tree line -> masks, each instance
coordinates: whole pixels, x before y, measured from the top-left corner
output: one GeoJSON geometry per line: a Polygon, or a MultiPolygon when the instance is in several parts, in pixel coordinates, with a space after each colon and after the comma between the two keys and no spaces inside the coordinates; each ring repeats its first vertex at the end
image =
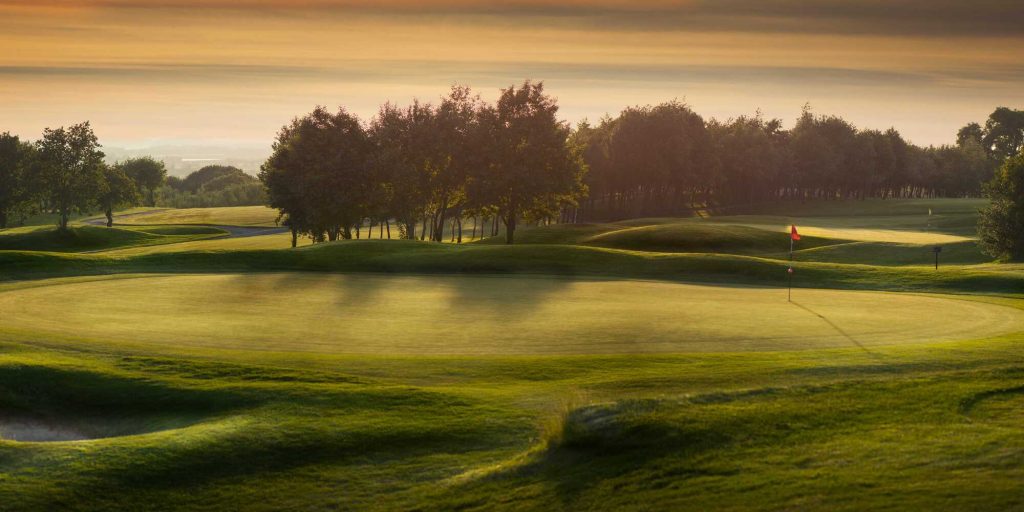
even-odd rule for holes
{"type": "Polygon", "coordinates": [[[489,235],[498,235],[497,220],[505,227],[507,242],[512,243],[517,223],[602,221],[645,216],[687,215],[698,209],[717,209],[736,212],[773,200],[950,197],[979,197],[1000,163],[1020,149],[1024,112],[999,107],[983,126],[972,122],[959,131],[956,145],[920,147],[907,142],[897,130],[859,129],[839,116],[815,115],[808,106],[790,130],[779,120],[755,115],[726,120],[704,119],[684,103],[673,101],[653,106],[631,107],[594,125],[584,121],[573,128],[557,119],[557,102],[544,93],[542,83],[528,83],[502,90],[495,104],[487,104],[465,87],[455,87],[435,105],[416,101],[404,107],[386,103],[367,123],[342,108],[333,114],[321,107],[283,127],[260,174],[270,201],[295,237],[306,234],[316,242],[361,236],[359,227],[379,225],[390,234],[393,221],[401,237],[440,240],[448,223],[459,241],[463,219],[473,218],[472,226],[491,224],[489,235]]]}
{"type": "Polygon", "coordinates": [[[920,147],[909,143],[895,130],[859,129],[838,116],[816,115],[807,107],[791,129],[758,114],[726,120],[705,119],[681,102],[628,108],[593,125],[585,121],[573,127],[558,118],[558,104],[539,83],[528,82],[501,90],[494,104],[486,102],[466,87],[454,87],[435,104],[416,101],[403,107],[388,103],[366,122],[342,108],[332,113],[321,106],[281,128],[257,180],[234,167],[208,166],[185,178],[169,177],[162,163],[146,156],[108,165],[88,122],[46,131],[37,142],[24,141],[8,133],[0,134],[0,228],[40,211],[58,212],[62,231],[73,213],[103,210],[111,225],[113,210],[134,204],[192,207],[266,203],[279,210],[281,222],[292,230],[294,243],[301,234],[317,242],[357,237],[367,225],[391,236],[442,241],[446,228],[461,242],[463,219],[472,219],[473,236],[498,236],[500,223],[510,244],[519,223],[595,221],[657,215],[686,215],[702,208],[736,212],[770,200],[819,198],[834,199],[991,196],[998,199],[1011,181],[994,171],[1024,148],[1024,111],[1000,107],[983,124],[969,123],[958,132],[955,145],[920,147]]]}
{"type": "Polygon", "coordinates": [[[88,121],[65,128],[45,129],[40,139],[34,142],[22,141],[18,136],[7,133],[0,134],[0,228],[5,228],[13,219],[22,221],[28,216],[44,211],[56,212],[59,216],[58,229],[66,231],[72,214],[99,210],[105,213],[108,226],[112,225],[113,211],[143,201],[152,206],[155,190],[167,175],[163,164],[150,158],[131,159],[111,165],[106,164],[99,143],[88,121]]]}
{"type": "Polygon", "coordinates": [[[815,115],[808,106],[789,131],[779,119],[764,119],[760,114],[727,120],[704,119],[685,104],[673,101],[654,106],[626,108],[617,118],[606,117],[596,125],[582,122],[572,134],[590,169],[585,181],[590,193],[573,217],[588,220],[611,220],[631,217],[688,214],[696,209],[717,208],[737,212],[763,202],[784,199],[845,199],[945,197],[976,197],[983,194],[983,185],[1002,161],[1019,151],[1024,130],[1024,112],[998,108],[983,127],[973,122],[959,131],[956,145],[920,147],[907,142],[896,130],[859,129],[839,116],[815,115]]]}
{"type": "Polygon", "coordinates": [[[528,82],[502,90],[494,104],[487,103],[467,88],[456,86],[435,105],[416,101],[405,107],[385,103],[368,123],[342,108],[333,113],[321,107],[283,127],[275,140],[272,155],[262,167],[259,177],[267,187],[269,204],[280,211],[282,223],[292,230],[294,244],[300,234],[311,237],[315,242],[360,237],[360,228],[368,223],[390,233],[392,221],[400,238],[418,238],[442,241],[445,227],[451,222],[457,241],[462,241],[462,219],[475,218],[474,229],[491,219],[491,235],[497,235],[499,221],[505,228],[506,241],[512,244],[518,222],[553,218],[577,204],[587,191],[583,181],[586,168],[580,149],[573,143],[571,126],[557,118],[557,102],[543,91],[543,84],[528,82]]]}
{"type": "Polygon", "coordinates": [[[139,205],[150,206],[191,207],[259,205],[266,201],[263,185],[256,178],[230,166],[207,166],[183,178],[168,176],[164,163],[151,157],[130,158],[111,164],[105,163],[101,147],[88,122],[71,126],[45,130],[38,142],[25,141],[9,133],[0,133],[0,229],[23,222],[30,216],[42,212],[58,213],[58,228],[65,232],[72,214],[84,214],[100,211],[106,215],[108,227],[113,225],[113,212],[122,208],[139,205]]]}

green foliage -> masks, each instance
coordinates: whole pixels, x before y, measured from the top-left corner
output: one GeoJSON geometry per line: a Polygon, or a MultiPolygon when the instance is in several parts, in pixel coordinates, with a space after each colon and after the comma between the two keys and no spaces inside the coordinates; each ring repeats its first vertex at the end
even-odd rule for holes
{"type": "Polygon", "coordinates": [[[461,222],[466,215],[499,215],[504,219],[508,243],[512,241],[517,221],[553,218],[586,192],[581,180],[586,169],[578,148],[569,142],[570,129],[557,119],[556,101],[544,94],[542,85],[525,82],[522,88],[505,89],[495,107],[483,104],[468,88],[454,87],[437,107],[416,102],[404,110],[385,104],[365,132],[359,120],[343,111],[333,117],[321,108],[283,128],[274,144],[274,153],[263,167],[259,178],[267,186],[270,205],[280,210],[284,224],[318,242],[350,237],[369,218],[374,224],[395,219],[404,238],[414,237],[417,220],[422,220],[421,239],[429,232],[432,240],[442,242],[448,218],[456,225],[457,240],[461,241],[461,222]]]}
{"type": "Polygon", "coordinates": [[[986,122],[982,142],[985,147],[1000,161],[1013,157],[1024,149],[1024,110],[1015,110],[1004,107],[999,107],[991,114],[986,122]]]}
{"type": "Polygon", "coordinates": [[[122,162],[115,164],[115,166],[122,170],[125,174],[135,181],[140,191],[144,191],[146,198],[146,206],[155,206],[156,202],[155,193],[156,189],[164,182],[167,172],[163,162],[148,157],[130,158],[122,162]]]}
{"type": "Polygon", "coordinates": [[[352,229],[362,224],[368,210],[371,176],[370,153],[372,145],[358,118],[341,109],[334,115],[322,107],[317,107],[312,113],[283,128],[274,144],[274,152],[263,167],[259,177],[267,187],[270,206],[277,208],[286,216],[285,223],[296,232],[308,234],[317,241],[351,238],[352,229]]]}
{"type": "Polygon", "coordinates": [[[490,199],[504,220],[507,243],[512,243],[519,218],[536,219],[553,217],[563,207],[574,203],[575,199],[586,192],[582,181],[586,171],[579,149],[569,143],[570,128],[557,119],[558,106],[554,99],[543,92],[543,84],[526,81],[520,88],[511,87],[503,90],[495,106],[481,110],[481,123],[486,131],[481,143],[487,152],[487,167],[478,167],[483,173],[478,177],[486,197],[490,199]]]}
{"type": "Polygon", "coordinates": [[[221,190],[230,186],[255,182],[257,180],[236,167],[230,166],[210,165],[191,173],[182,180],[177,188],[193,193],[198,193],[202,191],[214,191],[221,190]]]}
{"type": "Polygon", "coordinates": [[[113,210],[131,205],[137,202],[139,198],[136,183],[124,173],[122,169],[116,166],[112,167],[104,165],[102,169],[102,177],[97,204],[107,217],[107,227],[113,226],[113,210]]]}
{"type": "Polygon", "coordinates": [[[59,228],[63,231],[67,230],[69,217],[73,211],[84,212],[93,207],[101,190],[103,162],[103,153],[99,150],[100,146],[88,121],[68,128],[44,129],[43,138],[36,143],[39,174],[50,203],[60,213],[59,228]]]}
{"type": "Polygon", "coordinates": [[[11,218],[18,217],[24,218],[33,212],[34,199],[38,199],[40,187],[32,168],[34,156],[34,146],[21,141],[17,136],[5,132],[0,135],[0,229],[6,228],[11,218]]]}
{"type": "Polygon", "coordinates": [[[1007,160],[997,172],[992,182],[988,184],[987,191],[992,200],[991,204],[981,212],[978,228],[980,243],[987,253],[996,258],[1011,260],[1024,259],[1024,151],[1016,156],[1007,160]]]}
{"type": "Polygon", "coordinates": [[[603,221],[650,216],[681,216],[727,208],[732,211],[778,200],[955,197],[979,197],[982,183],[990,178],[994,165],[974,127],[965,128],[959,145],[922,148],[907,143],[896,130],[860,130],[839,116],[813,115],[808,106],[791,130],[783,130],[781,120],[742,116],[725,122],[712,119],[705,121],[682,104],[672,102],[659,105],[626,109],[616,118],[605,118],[596,128],[583,123],[576,138],[583,144],[583,156],[591,170],[587,178],[591,197],[572,213],[577,221],[603,221]]]}
{"type": "Polygon", "coordinates": [[[266,200],[265,189],[261,183],[253,178],[244,179],[231,176],[208,189],[202,189],[196,194],[169,186],[158,189],[156,202],[159,207],[184,208],[207,208],[253,206],[265,204],[266,200]]]}

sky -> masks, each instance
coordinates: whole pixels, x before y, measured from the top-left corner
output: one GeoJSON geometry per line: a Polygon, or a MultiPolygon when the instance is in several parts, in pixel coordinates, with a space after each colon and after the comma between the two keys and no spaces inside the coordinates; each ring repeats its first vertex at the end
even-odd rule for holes
{"type": "Polygon", "coordinates": [[[45,129],[89,120],[104,145],[134,147],[173,143],[269,146],[279,127],[317,105],[342,106],[368,119],[383,102],[435,101],[454,84],[470,85],[486,100],[496,99],[499,89],[530,79],[544,82],[546,90],[558,99],[562,117],[571,122],[616,114],[627,106],[681,99],[706,118],[725,119],[758,111],[791,125],[806,103],[817,113],[841,115],[861,128],[896,128],[917,145],[952,143],[962,124],[984,120],[996,106],[1024,107],[1024,3],[1019,0],[515,0],[183,0],[0,0],[0,128],[33,140],[45,129]]]}

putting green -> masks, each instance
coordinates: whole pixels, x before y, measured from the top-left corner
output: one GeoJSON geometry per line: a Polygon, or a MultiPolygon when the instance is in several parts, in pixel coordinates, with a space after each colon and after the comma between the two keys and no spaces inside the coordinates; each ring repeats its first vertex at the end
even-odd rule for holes
{"type": "Polygon", "coordinates": [[[997,305],[941,297],[891,293],[795,289],[793,303],[787,303],[785,289],[706,286],[640,281],[580,280],[514,276],[407,276],[282,273],[152,276],[84,281],[51,281],[42,286],[15,288],[0,294],[0,309],[5,317],[2,330],[23,335],[103,341],[140,342],[187,350],[192,347],[361,354],[603,354],[775,350],[871,346],[981,338],[1024,329],[1024,311],[997,305]]]}

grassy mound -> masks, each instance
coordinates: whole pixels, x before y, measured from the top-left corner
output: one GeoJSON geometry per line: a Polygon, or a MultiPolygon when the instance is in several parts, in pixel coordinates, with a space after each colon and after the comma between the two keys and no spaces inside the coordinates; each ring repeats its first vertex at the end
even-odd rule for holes
{"type": "Polygon", "coordinates": [[[115,218],[115,222],[119,224],[142,225],[169,224],[210,225],[246,226],[276,226],[277,210],[263,206],[242,206],[235,207],[192,208],[178,209],[163,209],[136,215],[126,215],[122,218],[115,218]]]}
{"type": "MultiPolygon", "coordinates": [[[[569,224],[527,228],[517,235],[516,242],[522,244],[541,244],[580,245],[652,252],[723,253],[727,254],[778,255],[788,252],[788,236],[777,232],[745,226],[705,223],[682,219],[642,219],[618,223],[573,225],[569,224]]],[[[816,247],[845,242],[840,240],[815,237],[804,237],[801,241],[801,247],[816,247]]],[[[505,243],[499,236],[478,242],[487,245],[495,245],[505,243]]]]}
{"type": "MultiPolygon", "coordinates": [[[[641,251],[670,252],[695,252],[761,255],[782,255],[788,251],[789,240],[787,236],[775,232],[744,226],[712,224],[689,222],[685,223],[659,224],[619,229],[594,235],[580,242],[586,245],[641,251]]],[[[801,247],[808,248],[818,247],[844,242],[841,240],[804,236],[800,242],[801,247]]]]}
{"type": "MultiPolygon", "coordinates": [[[[934,264],[935,256],[932,245],[860,242],[849,242],[796,251],[795,258],[799,261],[806,261],[888,266],[905,265],[921,265],[926,266],[934,264]]],[[[972,241],[947,244],[943,244],[939,259],[941,265],[971,265],[991,262],[992,258],[982,252],[978,244],[972,241]]]]}
{"type": "Polygon", "coordinates": [[[181,242],[226,235],[225,231],[210,227],[198,226],[157,226],[141,228],[111,228],[89,225],[73,225],[64,233],[53,227],[26,227],[0,231],[0,250],[67,252],[76,252],[97,251],[116,248],[137,247],[181,242]]]}
{"type": "MultiPolygon", "coordinates": [[[[151,272],[212,272],[299,271],[441,273],[527,273],[572,276],[593,276],[743,284],[765,286],[785,286],[789,261],[737,255],[679,253],[654,253],[579,246],[547,245],[494,245],[470,244],[462,246],[411,241],[367,241],[363,240],[320,244],[297,249],[173,252],[118,256],[8,251],[0,252],[0,279],[27,279],[64,276],[151,272]]],[[[794,286],[807,287],[971,293],[994,293],[1020,295],[1024,289],[1024,275],[1014,266],[946,266],[937,271],[924,266],[889,267],[832,263],[798,262],[794,286]]]]}
{"type": "Polygon", "coordinates": [[[247,404],[243,397],[225,392],[197,392],[156,385],[144,381],[79,370],[29,365],[0,365],[0,439],[18,441],[56,441],[107,438],[181,428],[247,404]]]}

